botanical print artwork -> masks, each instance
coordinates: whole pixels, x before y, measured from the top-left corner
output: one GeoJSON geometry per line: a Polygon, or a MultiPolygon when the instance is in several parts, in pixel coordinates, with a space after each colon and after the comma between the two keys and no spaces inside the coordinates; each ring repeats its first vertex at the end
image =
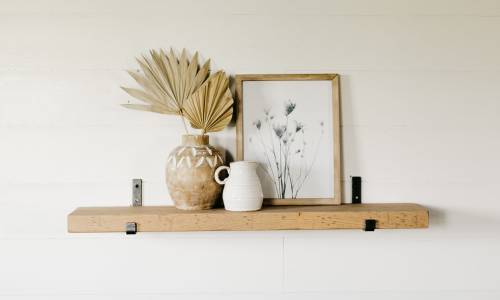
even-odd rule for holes
{"type": "Polygon", "coordinates": [[[297,198],[301,189],[307,181],[314,165],[317,159],[318,150],[321,144],[324,133],[324,122],[320,120],[316,122],[320,125],[315,136],[308,134],[308,130],[313,130],[314,127],[297,120],[294,115],[294,111],[301,109],[293,100],[288,100],[283,103],[283,108],[279,111],[273,111],[269,109],[264,109],[262,116],[254,121],[253,124],[257,132],[249,137],[248,142],[254,145],[257,151],[261,151],[265,158],[265,164],[261,166],[267,176],[272,181],[276,195],[281,199],[292,198],[297,198]]]}
{"type": "Polygon", "coordinates": [[[264,198],[273,199],[322,199],[334,197],[334,147],[332,90],[331,81],[311,80],[307,81],[243,81],[243,131],[244,135],[243,150],[245,160],[255,161],[259,163],[258,173],[262,184],[264,198]]]}

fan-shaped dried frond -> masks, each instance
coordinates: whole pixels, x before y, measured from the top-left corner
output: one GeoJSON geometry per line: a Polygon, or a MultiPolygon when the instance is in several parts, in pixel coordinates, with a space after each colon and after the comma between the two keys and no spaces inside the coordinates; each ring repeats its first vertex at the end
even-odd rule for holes
{"type": "Polygon", "coordinates": [[[219,131],[225,128],[231,120],[233,112],[232,106],[234,102],[229,87],[229,81],[224,72],[220,71],[213,75],[194,93],[188,98],[184,104],[184,116],[190,121],[192,128],[201,129],[203,133],[219,131]]]}
{"type": "Polygon", "coordinates": [[[146,103],[148,105],[124,105],[125,107],[133,109],[151,111],[166,114],[182,115],[183,105],[184,101],[199,88],[207,79],[210,72],[209,67],[210,63],[209,59],[200,69],[198,62],[198,53],[195,53],[191,60],[188,59],[185,49],[182,52],[180,58],[176,56],[172,49],[167,54],[162,50],[150,50],[150,57],[143,56],[137,59],[143,74],[131,71],[127,71],[130,75],[142,88],[142,90],[122,87],[123,90],[133,97],[146,103]]]}
{"type": "Polygon", "coordinates": [[[155,106],[138,104],[122,104],[123,107],[136,110],[154,112],[164,114],[168,114],[169,112],[155,106]]]}

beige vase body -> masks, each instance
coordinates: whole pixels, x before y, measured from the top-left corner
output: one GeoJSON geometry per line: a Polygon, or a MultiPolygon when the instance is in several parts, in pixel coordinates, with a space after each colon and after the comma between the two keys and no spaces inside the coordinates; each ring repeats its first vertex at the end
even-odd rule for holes
{"type": "Polygon", "coordinates": [[[182,145],[174,149],[168,156],[166,170],[166,181],[170,195],[175,205],[178,209],[189,210],[199,210],[212,208],[219,197],[221,193],[221,186],[215,182],[214,177],[215,169],[224,163],[221,155],[215,148],[209,145],[209,136],[205,135],[182,135],[182,145]]]}

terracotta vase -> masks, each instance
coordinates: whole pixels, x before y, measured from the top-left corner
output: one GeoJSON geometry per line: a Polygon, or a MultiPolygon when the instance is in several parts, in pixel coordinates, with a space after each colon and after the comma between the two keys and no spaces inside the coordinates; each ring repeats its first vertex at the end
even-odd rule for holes
{"type": "Polygon", "coordinates": [[[168,157],[166,168],[166,181],[171,198],[178,209],[189,210],[199,210],[212,208],[219,197],[221,193],[221,187],[214,179],[214,173],[216,168],[224,164],[223,160],[219,152],[213,147],[209,145],[209,135],[182,135],[182,145],[174,149],[168,157]]]}

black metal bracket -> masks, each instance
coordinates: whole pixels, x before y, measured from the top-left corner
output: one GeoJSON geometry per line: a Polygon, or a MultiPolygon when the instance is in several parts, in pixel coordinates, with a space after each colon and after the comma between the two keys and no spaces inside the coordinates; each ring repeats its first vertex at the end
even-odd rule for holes
{"type": "Polygon", "coordinates": [[[366,221],[365,219],[364,231],[375,231],[376,227],[376,225],[377,221],[373,219],[367,219],[366,221]]]}
{"type": "Polygon", "coordinates": [[[134,234],[138,233],[137,232],[137,223],[133,222],[129,222],[127,223],[126,224],[126,229],[125,227],[126,233],[127,235],[134,234]]]}
{"type": "Polygon", "coordinates": [[[362,191],[361,186],[361,177],[357,176],[351,176],[352,186],[352,203],[354,204],[358,204],[362,203],[361,195],[362,191]]]}
{"type": "MultiPolygon", "coordinates": [[[[132,206],[134,207],[138,207],[142,206],[142,179],[133,179],[132,182],[132,206]]],[[[138,229],[137,223],[133,222],[127,222],[125,225],[125,231],[127,235],[136,234],[137,232],[137,227],[138,229]]]]}
{"type": "Polygon", "coordinates": [[[133,179],[132,182],[132,206],[142,206],[142,179],[133,179]]]}

